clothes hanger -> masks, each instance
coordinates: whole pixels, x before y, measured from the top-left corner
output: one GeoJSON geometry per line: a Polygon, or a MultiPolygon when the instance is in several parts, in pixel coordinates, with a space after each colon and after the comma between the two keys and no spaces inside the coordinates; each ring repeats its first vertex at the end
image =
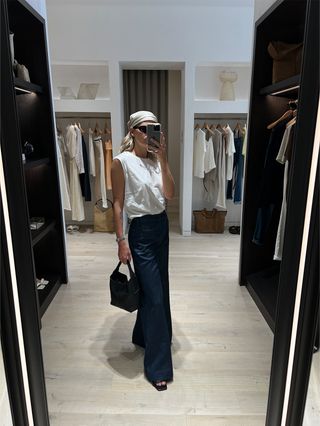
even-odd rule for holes
{"type": "Polygon", "coordinates": [[[286,119],[291,117],[293,113],[293,110],[290,109],[286,111],[285,112],[280,118],[273,122],[268,125],[267,128],[269,130],[273,129],[277,124],[285,120],[286,119]]]}
{"type": "Polygon", "coordinates": [[[94,132],[97,136],[98,134],[101,135],[102,133],[102,131],[100,130],[98,122],[96,122],[95,129],[94,128],[94,132]]]}
{"type": "Polygon", "coordinates": [[[196,130],[200,128],[199,124],[197,123],[194,128],[194,130],[196,130]]]}
{"type": "Polygon", "coordinates": [[[108,126],[107,121],[105,124],[105,129],[104,130],[105,134],[111,135],[111,133],[112,133],[110,128],[108,126]]]}
{"type": "Polygon", "coordinates": [[[293,117],[286,125],[286,127],[289,127],[295,124],[296,124],[296,120],[297,110],[294,110],[293,113],[293,117]]]}
{"type": "Polygon", "coordinates": [[[209,124],[207,123],[205,123],[205,128],[209,133],[213,134],[213,132],[209,126],[209,124]]]}
{"type": "Polygon", "coordinates": [[[86,131],[82,129],[81,124],[82,123],[78,122],[78,126],[82,134],[86,133],[84,132],[86,131]]]}
{"type": "Polygon", "coordinates": [[[211,124],[210,127],[211,130],[215,130],[216,129],[216,125],[215,124],[211,124]]]}

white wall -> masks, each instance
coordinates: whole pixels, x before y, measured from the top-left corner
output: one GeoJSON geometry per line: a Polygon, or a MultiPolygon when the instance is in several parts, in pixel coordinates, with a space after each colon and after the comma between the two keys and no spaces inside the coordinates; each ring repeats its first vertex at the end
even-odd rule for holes
{"type": "MultiPolygon", "coordinates": [[[[179,198],[180,180],[180,155],[181,133],[181,72],[170,70],[168,77],[168,90],[169,94],[168,109],[168,158],[170,166],[175,183],[175,198],[179,198]]],[[[175,209],[177,209],[178,205],[175,205],[175,209]]]]}
{"type": "Polygon", "coordinates": [[[180,146],[182,168],[180,168],[180,224],[184,235],[190,234],[192,214],[192,172],[193,126],[194,115],[197,111],[195,88],[195,73],[198,65],[211,66],[215,64],[226,66],[236,64],[249,64],[251,60],[253,20],[253,0],[201,0],[196,2],[189,0],[90,0],[47,0],[48,25],[51,51],[51,62],[56,63],[84,63],[107,62],[109,66],[110,88],[110,109],[112,121],[113,143],[116,152],[123,135],[123,122],[121,114],[123,109],[121,72],[123,67],[135,69],[152,67],[157,69],[161,63],[165,69],[182,69],[182,115],[181,120],[183,140],[180,146]]]}

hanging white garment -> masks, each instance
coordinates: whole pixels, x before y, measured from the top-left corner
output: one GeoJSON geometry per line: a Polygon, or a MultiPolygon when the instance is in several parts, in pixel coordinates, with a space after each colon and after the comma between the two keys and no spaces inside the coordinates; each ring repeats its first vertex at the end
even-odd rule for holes
{"type": "Polygon", "coordinates": [[[211,171],[205,175],[204,181],[204,185],[206,189],[204,198],[207,201],[215,202],[217,208],[221,210],[226,210],[226,166],[225,143],[222,133],[216,129],[213,132],[212,138],[216,167],[211,171]]]}
{"type": "Polygon", "coordinates": [[[217,196],[216,208],[223,210],[226,210],[226,152],[226,144],[225,139],[221,133],[217,130],[215,130],[221,134],[221,140],[219,137],[219,150],[218,154],[217,163],[219,163],[217,167],[217,176],[214,183],[216,188],[217,196]]]}
{"type": "Polygon", "coordinates": [[[94,177],[96,176],[95,165],[95,158],[93,140],[93,132],[91,128],[89,128],[89,166],[90,174],[94,177]]]}
{"type": "Polygon", "coordinates": [[[208,173],[216,167],[214,152],[212,137],[210,136],[208,140],[205,140],[206,149],[204,159],[204,173],[208,173]]]}
{"type": "Polygon", "coordinates": [[[76,162],[79,172],[79,174],[85,173],[83,156],[82,141],[82,135],[80,129],[75,124],[74,128],[76,132],[76,153],[75,158],[76,162]]]}
{"type": "Polygon", "coordinates": [[[236,151],[234,141],[234,135],[229,125],[227,125],[225,129],[226,133],[225,139],[226,141],[226,179],[228,180],[232,180],[233,176],[234,152],[235,153],[236,151]]]}
{"type": "Polygon", "coordinates": [[[206,149],[206,147],[205,132],[200,129],[196,129],[194,132],[194,136],[193,157],[193,175],[196,177],[203,178],[204,176],[204,161],[206,149]]]}
{"type": "Polygon", "coordinates": [[[70,196],[71,200],[72,220],[81,221],[85,219],[83,201],[81,189],[80,185],[79,172],[78,167],[76,161],[77,139],[77,134],[75,129],[72,125],[67,127],[66,140],[66,145],[68,152],[69,157],[70,173],[70,196]]]}
{"type": "Polygon", "coordinates": [[[94,148],[95,152],[95,165],[96,175],[95,184],[96,200],[102,199],[102,205],[105,209],[108,207],[107,202],[106,186],[105,175],[105,168],[104,159],[103,144],[101,136],[93,137],[94,148]]]}
{"type": "Polygon", "coordinates": [[[277,234],[275,246],[275,250],[273,259],[280,261],[282,260],[282,255],[284,239],[284,235],[286,219],[287,211],[287,187],[289,171],[288,146],[290,139],[290,134],[293,126],[288,126],[285,130],[282,141],[276,160],[280,163],[285,165],[284,173],[283,190],[283,196],[280,216],[277,234]]]}
{"type": "Polygon", "coordinates": [[[62,204],[64,210],[71,210],[70,195],[70,191],[68,175],[65,160],[65,154],[64,150],[66,149],[63,136],[59,135],[57,138],[57,155],[58,161],[59,179],[61,192],[62,204]]]}

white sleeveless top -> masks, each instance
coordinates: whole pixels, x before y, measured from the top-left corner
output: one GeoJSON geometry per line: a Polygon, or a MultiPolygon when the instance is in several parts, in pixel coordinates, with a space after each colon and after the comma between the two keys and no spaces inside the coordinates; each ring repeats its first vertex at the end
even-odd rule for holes
{"type": "Polygon", "coordinates": [[[131,219],[149,214],[160,214],[165,208],[165,200],[162,189],[162,179],[161,168],[159,162],[155,162],[147,158],[141,158],[128,151],[124,151],[115,157],[113,157],[121,162],[125,179],[125,187],[124,208],[130,220],[131,219]]]}

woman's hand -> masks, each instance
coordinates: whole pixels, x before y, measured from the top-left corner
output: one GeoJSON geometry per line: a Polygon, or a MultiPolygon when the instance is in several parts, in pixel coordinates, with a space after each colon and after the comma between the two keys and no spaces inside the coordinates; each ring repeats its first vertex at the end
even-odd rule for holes
{"type": "Polygon", "coordinates": [[[126,241],[127,240],[123,240],[118,243],[118,257],[121,262],[125,264],[127,263],[127,261],[131,262],[131,258],[132,258],[130,249],[126,241]]]}

